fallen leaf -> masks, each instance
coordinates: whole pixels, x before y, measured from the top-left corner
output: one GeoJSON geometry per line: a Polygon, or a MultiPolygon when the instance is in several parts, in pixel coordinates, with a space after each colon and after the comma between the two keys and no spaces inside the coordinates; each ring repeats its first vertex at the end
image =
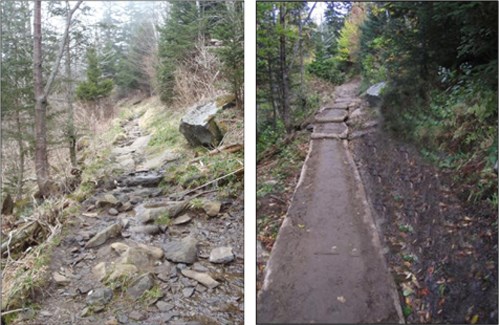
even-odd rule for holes
{"type": "Polygon", "coordinates": [[[472,323],[470,324],[476,324],[478,322],[479,316],[475,314],[472,318],[470,322],[472,323]]]}
{"type": "Polygon", "coordinates": [[[298,226],[301,230],[302,229],[306,226],[303,224],[298,224],[298,226]]]}

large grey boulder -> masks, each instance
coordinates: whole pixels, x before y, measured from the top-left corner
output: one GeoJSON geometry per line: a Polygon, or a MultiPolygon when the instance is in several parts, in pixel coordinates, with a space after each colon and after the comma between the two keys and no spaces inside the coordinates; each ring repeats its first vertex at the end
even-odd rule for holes
{"type": "Polygon", "coordinates": [[[376,84],[375,84],[368,88],[365,94],[366,94],[368,102],[369,102],[370,106],[376,106],[380,104],[381,102],[381,95],[382,91],[386,88],[386,82],[381,82],[376,84]]]}
{"type": "Polygon", "coordinates": [[[215,116],[219,109],[214,101],[207,104],[194,107],[181,119],[179,130],[186,138],[190,145],[195,146],[201,145],[210,147],[214,147],[218,145],[222,139],[223,135],[215,120],[215,116]]]}

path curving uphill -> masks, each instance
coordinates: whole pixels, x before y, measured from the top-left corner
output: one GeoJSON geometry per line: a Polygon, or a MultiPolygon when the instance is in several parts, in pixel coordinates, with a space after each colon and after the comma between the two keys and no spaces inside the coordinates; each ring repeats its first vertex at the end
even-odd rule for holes
{"type": "Polygon", "coordinates": [[[337,88],[334,103],[323,108],[316,115],[309,152],[285,220],[282,225],[267,265],[264,283],[257,300],[257,320],[259,324],[272,323],[403,323],[403,318],[395,285],[385,262],[376,228],[359,175],[348,148],[349,130],[346,122],[354,110],[362,102],[356,97],[359,81],[353,81],[337,88]]]}

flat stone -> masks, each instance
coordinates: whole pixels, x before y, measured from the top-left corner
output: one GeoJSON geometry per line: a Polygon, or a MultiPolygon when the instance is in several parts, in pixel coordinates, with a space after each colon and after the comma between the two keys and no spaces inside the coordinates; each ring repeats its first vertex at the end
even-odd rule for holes
{"type": "Polygon", "coordinates": [[[114,208],[110,208],[108,211],[108,214],[112,216],[115,216],[119,214],[118,210],[114,208]]]}
{"type": "Polygon", "coordinates": [[[124,314],[120,313],[117,315],[117,319],[120,324],[127,324],[129,319],[128,320],[128,316],[124,314]]]}
{"type": "Polygon", "coordinates": [[[92,285],[88,283],[85,283],[83,284],[78,287],[78,291],[82,294],[86,294],[91,291],[93,287],[92,285]]]}
{"type": "Polygon", "coordinates": [[[152,170],[157,169],[163,166],[165,163],[174,161],[179,159],[180,155],[177,153],[173,152],[169,150],[164,150],[161,154],[157,156],[152,158],[148,158],[140,167],[142,169],[148,170],[152,170]]]}
{"type": "Polygon", "coordinates": [[[315,120],[318,123],[343,122],[347,119],[348,113],[346,110],[338,109],[329,109],[323,111],[316,115],[315,120]]]}
{"type": "Polygon", "coordinates": [[[140,298],[144,292],[152,288],[154,284],[154,281],[152,276],[150,273],[146,273],[134,281],[127,290],[127,292],[130,296],[136,300],[140,298]]]}
{"type": "Polygon", "coordinates": [[[213,249],[210,254],[209,261],[212,263],[219,263],[221,264],[228,263],[234,260],[234,255],[232,251],[232,247],[218,247],[214,249],[213,249]]]}
{"type": "Polygon", "coordinates": [[[138,221],[144,224],[154,221],[161,216],[165,216],[166,215],[170,218],[174,218],[182,213],[186,209],[188,205],[188,201],[173,201],[171,202],[165,202],[155,206],[149,206],[146,204],[142,204],[136,207],[135,208],[135,216],[138,221]]]}
{"type": "Polygon", "coordinates": [[[106,277],[107,273],[107,263],[105,262],[101,262],[99,263],[93,267],[92,271],[94,275],[97,279],[99,281],[101,281],[106,277]]]}
{"type": "Polygon", "coordinates": [[[117,206],[120,202],[113,194],[107,193],[100,197],[99,197],[96,203],[96,206],[100,208],[108,206],[117,206]]]}
{"type": "Polygon", "coordinates": [[[138,321],[144,320],[146,317],[143,313],[136,311],[131,311],[133,312],[129,313],[128,317],[131,319],[138,321]]]}
{"type": "Polygon", "coordinates": [[[182,291],[184,297],[188,298],[192,296],[195,290],[195,288],[193,287],[186,287],[188,288],[184,288],[182,291]]]}
{"type": "Polygon", "coordinates": [[[203,209],[209,217],[214,217],[218,215],[220,211],[221,207],[221,202],[217,201],[213,201],[205,200],[202,207],[203,209]]]}
{"type": "Polygon", "coordinates": [[[197,260],[197,240],[190,236],[184,238],[179,241],[172,241],[164,245],[164,250],[166,259],[174,262],[192,264],[197,260]]]}
{"type": "Polygon", "coordinates": [[[93,238],[89,240],[85,246],[86,248],[90,248],[98,246],[104,244],[107,240],[111,238],[116,237],[121,233],[122,225],[118,223],[110,226],[106,228],[100,232],[96,234],[93,238]]]}
{"type": "Polygon", "coordinates": [[[207,272],[209,271],[208,268],[197,262],[193,264],[192,268],[194,271],[201,272],[207,272]]]}
{"type": "Polygon", "coordinates": [[[138,248],[142,249],[143,251],[154,259],[161,259],[164,255],[164,253],[162,249],[157,247],[147,245],[140,243],[138,244],[138,248]]]}
{"type": "Polygon", "coordinates": [[[181,271],[182,274],[187,277],[195,280],[207,287],[211,289],[217,287],[220,283],[213,279],[212,277],[205,273],[196,272],[191,270],[185,269],[181,271]]]}
{"type": "Polygon", "coordinates": [[[119,211],[123,212],[127,212],[133,209],[133,204],[132,206],[131,202],[128,201],[124,203],[123,204],[119,209],[119,211]]]}
{"type": "Polygon", "coordinates": [[[154,187],[158,186],[161,181],[162,181],[163,177],[162,175],[137,175],[139,176],[128,177],[121,181],[122,185],[130,187],[140,186],[145,187],[154,187]]]}
{"type": "Polygon", "coordinates": [[[184,214],[172,220],[172,224],[175,225],[179,225],[187,223],[191,221],[192,219],[188,214],[184,214]]]}
{"type": "Polygon", "coordinates": [[[155,235],[161,232],[161,231],[158,225],[141,225],[143,226],[139,226],[131,227],[129,230],[130,232],[135,233],[143,233],[151,235],[155,235]]]}
{"type": "Polygon", "coordinates": [[[173,309],[174,307],[173,305],[160,300],[156,303],[156,307],[162,312],[167,312],[173,309]]]}
{"type": "Polygon", "coordinates": [[[130,247],[127,245],[123,243],[119,242],[114,242],[116,243],[111,244],[110,248],[117,252],[120,256],[127,251],[130,247]]]}
{"type": "Polygon", "coordinates": [[[315,126],[314,133],[326,133],[337,134],[341,134],[349,130],[345,123],[322,123],[315,126]]]}
{"type": "Polygon", "coordinates": [[[138,273],[138,269],[135,265],[131,264],[116,264],[113,271],[110,275],[109,274],[108,281],[113,281],[123,277],[130,277],[138,273]]]}
{"type": "Polygon", "coordinates": [[[99,288],[90,292],[87,296],[86,301],[88,305],[105,305],[110,302],[113,297],[113,291],[109,288],[99,288]]]}
{"type": "Polygon", "coordinates": [[[168,282],[170,280],[171,276],[172,268],[174,271],[174,269],[171,263],[167,261],[165,261],[160,265],[159,265],[154,268],[154,272],[160,280],[164,282],[168,282]]]}
{"type": "Polygon", "coordinates": [[[64,276],[57,272],[54,272],[53,274],[53,278],[56,283],[62,285],[66,285],[70,283],[70,279],[64,276]]]}
{"type": "Polygon", "coordinates": [[[149,255],[145,253],[142,249],[138,248],[129,248],[122,256],[120,263],[127,264],[132,264],[138,267],[144,267],[148,266],[152,264],[152,261],[149,255]]]}

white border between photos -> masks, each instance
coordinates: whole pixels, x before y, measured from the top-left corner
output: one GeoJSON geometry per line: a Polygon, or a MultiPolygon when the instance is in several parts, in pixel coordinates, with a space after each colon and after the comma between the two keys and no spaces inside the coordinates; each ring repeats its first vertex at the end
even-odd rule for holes
{"type": "Polygon", "coordinates": [[[256,324],[256,101],[256,2],[253,0],[246,0],[244,7],[245,14],[244,19],[245,33],[244,52],[245,56],[244,65],[244,145],[244,167],[245,169],[244,178],[244,286],[245,297],[244,298],[244,324],[249,325],[256,324]]]}

